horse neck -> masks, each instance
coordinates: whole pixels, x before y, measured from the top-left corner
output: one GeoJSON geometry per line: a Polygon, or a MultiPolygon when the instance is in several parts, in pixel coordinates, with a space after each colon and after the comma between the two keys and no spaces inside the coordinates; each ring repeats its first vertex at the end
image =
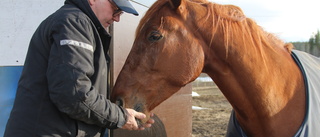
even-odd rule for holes
{"type": "MultiPolygon", "coordinates": [[[[249,47],[244,47],[247,45],[241,45],[242,41],[234,41],[226,45],[224,40],[219,39],[216,34],[214,41],[210,47],[206,46],[207,49],[204,50],[206,58],[205,63],[204,72],[208,74],[214,81],[233,107],[236,113],[237,118],[244,129],[253,134],[261,129],[261,132],[270,132],[274,131],[275,124],[279,122],[285,122],[280,119],[289,114],[297,113],[296,117],[289,120],[301,120],[297,123],[301,122],[304,114],[304,91],[303,80],[299,69],[285,49],[281,47],[275,47],[274,49],[270,49],[270,47],[263,45],[259,48],[249,47]],[[294,107],[298,109],[293,109],[294,107]]],[[[295,124],[291,129],[297,129],[296,125],[295,124]]]]}

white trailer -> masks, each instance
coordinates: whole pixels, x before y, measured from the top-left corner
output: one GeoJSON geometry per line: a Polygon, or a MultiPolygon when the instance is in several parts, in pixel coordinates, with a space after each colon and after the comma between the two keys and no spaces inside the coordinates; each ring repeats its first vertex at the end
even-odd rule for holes
{"type": "Polygon", "coordinates": [[[22,70],[30,39],[39,24],[43,20],[61,6],[63,5],[64,0],[50,0],[50,2],[46,0],[4,0],[0,6],[0,25],[1,23],[0,32],[0,97],[0,136],[3,136],[5,127],[11,111],[13,104],[14,100],[18,81],[22,70]]]}

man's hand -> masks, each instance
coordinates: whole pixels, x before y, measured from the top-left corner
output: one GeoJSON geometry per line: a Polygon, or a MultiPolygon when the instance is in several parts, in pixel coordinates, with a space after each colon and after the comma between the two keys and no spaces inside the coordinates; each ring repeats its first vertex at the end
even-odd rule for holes
{"type": "MultiPolygon", "coordinates": [[[[147,122],[146,124],[141,127],[140,128],[138,124],[137,123],[136,118],[141,120],[147,117],[146,116],[146,115],[140,112],[134,111],[136,110],[126,108],[126,109],[128,113],[127,118],[127,122],[122,128],[122,129],[133,130],[145,130],[143,129],[151,127],[154,122],[154,120],[150,118],[147,122]]],[[[153,113],[151,113],[150,117],[154,116],[153,115],[153,113]]]]}

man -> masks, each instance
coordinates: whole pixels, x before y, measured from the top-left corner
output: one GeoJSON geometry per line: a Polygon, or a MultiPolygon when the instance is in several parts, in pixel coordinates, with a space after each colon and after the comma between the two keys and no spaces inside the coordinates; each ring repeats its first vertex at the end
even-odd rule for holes
{"type": "Polygon", "coordinates": [[[120,21],[120,16],[124,11],[138,16],[137,12],[127,0],[66,0],[64,5],[58,10],[43,21],[35,32],[30,42],[29,47],[21,77],[19,81],[15,102],[6,127],[5,137],[48,136],[64,137],[71,136],[86,136],[90,137],[103,136],[104,132],[106,128],[112,129],[121,128],[131,130],[142,130],[146,127],[150,127],[154,120],[150,119],[144,127],[138,127],[135,119],[142,119],[146,117],[143,113],[136,112],[135,110],[123,108],[112,103],[107,99],[108,91],[108,65],[110,60],[107,54],[111,38],[105,29],[115,21],[120,21]]]}

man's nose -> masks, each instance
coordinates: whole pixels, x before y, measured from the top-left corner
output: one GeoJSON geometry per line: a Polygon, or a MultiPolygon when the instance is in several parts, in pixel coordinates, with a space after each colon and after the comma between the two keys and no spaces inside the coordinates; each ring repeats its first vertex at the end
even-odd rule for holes
{"type": "Polygon", "coordinates": [[[120,15],[116,16],[114,16],[113,19],[114,21],[119,22],[120,20],[120,15]]]}

